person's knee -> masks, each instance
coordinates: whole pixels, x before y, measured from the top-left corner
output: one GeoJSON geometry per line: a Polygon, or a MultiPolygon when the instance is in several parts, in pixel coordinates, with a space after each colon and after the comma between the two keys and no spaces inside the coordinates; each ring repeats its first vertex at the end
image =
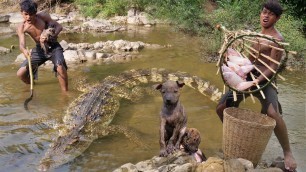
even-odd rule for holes
{"type": "Polygon", "coordinates": [[[219,117],[222,122],[223,120],[223,112],[226,107],[226,104],[225,103],[221,103],[219,104],[218,104],[216,108],[216,112],[219,117]]]}
{"type": "Polygon", "coordinates": [[[281,114],[277,111],[278,110],[273,107],[272,102],[268,107],[267,111],[267,115],[272,118],[276,120],[276,123],[279,119],[283,119],[282,118],[281,114]]]}
{"type": "Polygon", "coordinates": [[[58,65],[56,69],[58,73],[62,75],[62,74],[66,74],[67,72],[66,68],[62,65],[58,65]]]}
{"type": "Polygon", "coordinates": [[[25,77],[27,71],[26,67],[21,67],[17,72],[16,74],[18,78],[19,77],[21,79],[25,77]]]}

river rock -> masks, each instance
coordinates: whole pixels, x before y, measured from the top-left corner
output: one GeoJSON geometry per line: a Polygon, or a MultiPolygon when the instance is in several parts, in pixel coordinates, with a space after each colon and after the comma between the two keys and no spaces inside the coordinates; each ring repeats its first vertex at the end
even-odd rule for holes
{"type": "Polygon", "coordinates": [[[96,52],[92,51],[85,51],[84,53],[85,57],[88,61],[92,61],[96,59],[96,52]]]}
{"type": "Polygon", "coordinates": [[[14,33],[14,30],[12,28],[8,27],[0,27],[0,35],[5,34],[14,33]]]}
{"type": "Polygon", "coordinates": [[[68,43],[64,40],[63,39],[60,43],[60,44],[63,49],[63,50],[67,50],[69,48],[68,43]]]}
{"type": "Polygon", "coordinates": [[[242,164],[243,164],[243,165],[246,170],[250,169],[254,169],[254,166],[252,162],[248,160],[241,158],[236,159],[242,164]]]}
{"type": "Polygon", "coordinates": [[[16,13],[10,13],[9,16],[10,14],[9,22],[12,23],[20,23],[24,21],[22,15],[21,16],[20,12],[16,13]]]}
{"type": "Polygon", "coordinates": [[[245,172],[245,168],[244,166],[239,160],[235,159],[231,159],[224,161],[224,170],[227,171],[241,172],[245,172]]]}
{"type": "Polygon", "coordinates": [[[118,169],[117,169],[112,172],[138,172],[138,171],[137,167],[133,164],[132,163],[128,163],[123,165],[118,169]]]}
{"type": "Polygon", "coordinates": [[[67,63],[76,63],[80,61],[79,55],[78,54],[76,50],[67,50],[65,51],[64,52],[64,57],[67,63]]]}
{"type": "Polygon", "coordinates": [[[224,163],[222,159],[215,157],[209,157],[206,162],[201,163],[196,169],[196,172],[224,172],[224,170],[223,163],[224,163]]]}
{"type": "Polygon", "coordinates": [[[248,172],[282,172],[284,171],[279,168],[268,168],[266,169],[252,169],[246,171],[248,172]]]}
{"type": "Polygon", "coordinates": [[[10,16],[8,15],[4,15],[0,14],[0,23],[5,23],[9,21],[10,16]]]}
{"type": "Polygon", "coordinates": [[[16,63],[20,63],[24,61],[26,58],[22,52],[21,54],[19,54],[15,60],[16,63]]]}
{"type": "Polygon", "coordinates": [[[3,47],[0,46],[0,54],[3,54],[10,53],[11,50],[7,48],[3,47]]]}

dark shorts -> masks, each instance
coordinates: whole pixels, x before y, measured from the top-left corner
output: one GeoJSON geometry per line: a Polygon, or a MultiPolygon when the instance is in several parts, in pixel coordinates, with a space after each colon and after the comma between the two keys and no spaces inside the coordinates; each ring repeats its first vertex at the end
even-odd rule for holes
{"type": "MultiPolygon", "coordinates": [[[[267,114],[267,111],[270,104],[272,104],[273,108],[278,112],[281,114],[282,114],[282,109],[280,103],[279,103],[277,94],[278,94],[276,89],[275,89],[271,84],[267,86],[262,90],[265,96],[265,99],[263,99],[263,98],[259,91],[255,93],[253,93],[253,96],[258,98],[262,106],[261,113],[263,114],[267,114]]],[[[219,105],[225,103],[226,101],[226,107],[239,107],[240,102],[244,99],[243,96],[243,94],[239,93],[235,94],[237,95],[237,101],[234,101],[233,92],[231,91],[229,91],[223,95],[219,103],[219,105]]],[[[245,98],[249,97],[251,95],[249,94],[245,94],[245,98]]]]}
{"type": "MultiPolygon", "coordinates": [[[[57,68],[58,66],[62,66],[67,70],[68,68],[65,61],[63,53],[63,49],[59,43],[57,42],[50,47],[49,52],[47,57],[44,52],[44,51],[38,43],[35,48],[32,49],[31,54],[31,61],[33,73],[35,77],[36,80],[37,78],[37,71],[39,66],[43,64],[48,60],[51,60],[54,65],[53,71],[57,74],[57,68]]],[[[25,67],[26,66],[28,70],[28,62],[26,59],[21,65],[21,67],[25,67]]]]}

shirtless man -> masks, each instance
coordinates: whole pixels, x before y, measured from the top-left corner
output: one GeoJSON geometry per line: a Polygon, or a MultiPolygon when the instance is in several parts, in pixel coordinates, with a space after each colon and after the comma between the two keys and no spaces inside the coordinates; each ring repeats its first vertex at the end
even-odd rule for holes
{"type": "MultiPolygon", "coordinates": [[[[293,171],[296,169],[297,165],[292,153],[289,142],[287,129],[284,121],[281,114],[282,113],[280,104],[278,101],[277,90],[270,84],[262,90],[267,99],[262,98],[259,92],[252,95],[256,96],[260,101],[262,106],[261,113],[266,114],[276,120],[276,126],[274,132],[280,143],[283,150],[285,167],[289,171],[293,171]]],[[[280,41],[284,40],[281,34],[277,30],[274,26],[277,21],[279,20],[283,10],[277,0],[268,0],[263,6],[262,10],[260,14],[261,33],[272,36],[280,41]]],[[[233,99],[233,95],[232,91],[228,91],[222,98],[217,106],[216,111],[222,122],[223,120],[223,110],[227,107],[238,107],[240,103],[243,99],[243,95],[237,95],[237,99],[236,103],[233,99]]],[[[282,56],[282,52],[271,48],[266,46],[261,46],[259,50],[259,45],[254,45],[252,46],[262,53],[280,62],[282,56]]],[[[273,74],[271,70],[255,59],[249,58],[254,61],[254,63],[267,77],[271,78],[273,74]]],[[[267,82],[263,76],[258,71],[253,71],[256,76],[255,82],[258,84],[263,84],[267,82]]],[[[274,63],[262,57],[258,57],[264,61],[272,68],[276,70],[278,66],[274,63]]],[[[270,42],[266,42],[271,45],[276,46],[278,45],[270,42]]]]}
{"type": "MultiPolygon", "coordinates": [[[[49,43],[50,47],[48,47],[48,54],[41,48],[41,43],[46,41],[46,37],[41,36],[41,33],[50,26],[54,27],[54,36],[56,37],[62,31],[62,26],[51,18],[49,14],[45,12],[41,12],[37,13],[37,4],[31,0],[21,0],[20,5],[21,11],[24,21],[19,25],[17,29],[17,33],[19,38],[19,43],[20,49],[25,56],[31,56],[31,61],[33,72],[37,77],[37,71],[38,67],[48,60],[52,61],[54,65],[53,69],[59,81],[60,86],[62,91],[68,91],[68,83],[67,66],[63,54],[63,49],[57,41],[50,44],[49,43]],[[26,48],[25,34],[30,35],[32,39],[36,42],[36,46],[30,53],[26,48]]],[[[26,59],[21,65],[20,69],[17,71],[17,75],[24,83],[29,84],[30,82],[28,67],[28,63],[26,59]]]]}

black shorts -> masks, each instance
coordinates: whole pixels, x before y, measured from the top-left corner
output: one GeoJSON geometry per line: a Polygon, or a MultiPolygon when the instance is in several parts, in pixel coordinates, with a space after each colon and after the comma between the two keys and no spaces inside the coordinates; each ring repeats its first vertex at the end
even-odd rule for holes
{"type": "MultiPolygon", "coordinates": [[[[33,73],[35,77],[36,80],[37,78],[37,70],[40,65],[44,64],[47,60],[51,60],[54,65],[53,71],[57,74],[57,68],[58,66],[62,66],[67,70],[68,68],[65,61],[63,53],[63,49],[59,43],[57,42],[52,44],[49,50],[48,57],[44,52],[44,51],[38,43],[35,48],[32,49],[31,54],[31,61],[33,73]]],[[[28,62],[26,59],[21,65],[21,67],[25,67],[26,66],[28,70],[28,62]]]]}
{"type": "MultiPolygon", "coordinates": [[[[278,94],[276,89],[270,84],[263,89],[262,90],[265,96],[265,99],[263,99],[263,98],[259,91],[255,93],[253,93],[253,96],[258,98],[262,106],[261,113],[263,114],[267,114],[267,110],[270,104],[272,104],[275,110],[281,114],[282,114],[282,109],[280,103],[279,103],[277,94],[278,94]]],[[[231,91],[229,91],[223,95],[219,103],[219,105],[225,103],[226,101],[226,107],[239,107],[240,102],[244,99],[242,93],[237,93],[237,101],[234,101],[233,92],[231,91]]],[[[245,98],[249,97],[251,95],[249,94],[245,94],[245,98]]]]}

